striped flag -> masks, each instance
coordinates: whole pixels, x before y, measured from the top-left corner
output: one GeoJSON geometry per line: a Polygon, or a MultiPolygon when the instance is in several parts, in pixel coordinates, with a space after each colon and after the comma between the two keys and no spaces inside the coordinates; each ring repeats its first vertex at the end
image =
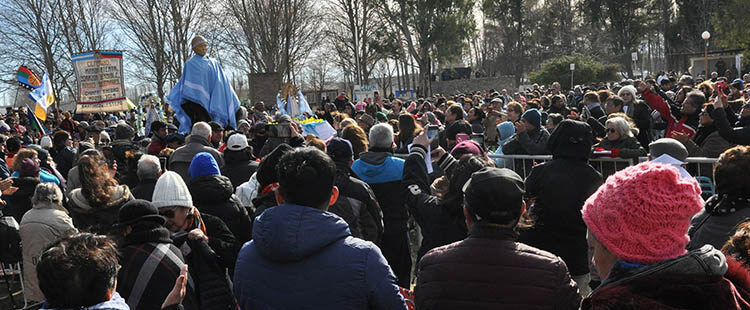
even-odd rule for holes
{"type": "Polygon", "coordinates": [[[29,93],[29,97],[34,103],[35,101],[34,114],[35,116],[42,121],[46,121],[47,109],[55,102],[55,98],[53,93],[53,89],[47,73],[45,73],[42,80],[41,86],[35,89],[29,93]]]}
{"type": "Polygon", "coordinates": [[[30,90],[38,88],[41,84],[41,83],[35,74],[27,67],[22,65],[18,68],[17,75],[17,79],[21,86],[30,90]]]}

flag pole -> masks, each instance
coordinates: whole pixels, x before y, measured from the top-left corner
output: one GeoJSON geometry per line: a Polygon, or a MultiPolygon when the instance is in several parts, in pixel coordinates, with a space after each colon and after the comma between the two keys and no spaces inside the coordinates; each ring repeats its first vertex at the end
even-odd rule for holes
{"type": "Polygon", "coordinates": [[[14,101],[12,107],[14,109],[16,108],[17,98],[19,87],[20,86],[16,86],[16,92],[14,97],[14,101]]]}

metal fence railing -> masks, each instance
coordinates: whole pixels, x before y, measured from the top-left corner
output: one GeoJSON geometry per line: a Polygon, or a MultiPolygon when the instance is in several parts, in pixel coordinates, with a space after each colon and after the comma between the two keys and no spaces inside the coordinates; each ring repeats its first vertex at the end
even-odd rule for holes
{"type": "MultiPolygon", "coordinates": [[[[494,160],[499,159],[504,159],[505,167],[516,171],[521,177],[526,178],[534,166],[541,163],[552,160],[552,155],[508,155],[488,154],[489,158],[494,160]]],[[[615,172],[638,163],[647,161],[649,157],[640,157],[636,159],[601,157],[598,157],[589,159],[589,163],[606,178],[615,172]]],[[[701,176],[707,177],[713,180],[713,168],[718,158],[692,157],[686,158],[686,170],[696,177],[701,176]]],[[[396,156],[402,158],[406,158],[408,154],[397,154],[396,156]]]]}

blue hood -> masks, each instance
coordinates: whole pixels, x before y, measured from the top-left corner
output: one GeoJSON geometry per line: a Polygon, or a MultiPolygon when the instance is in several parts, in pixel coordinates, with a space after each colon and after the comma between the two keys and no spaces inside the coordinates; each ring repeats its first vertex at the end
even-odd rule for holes
{"type": "Polygon", "coordinates": [[[279,262],[294,262],[302,260],[316,253],[331,244],[351,235],[347,224],[343,219],[332,213],[309,207],[289,204],[285,204],[265,210],[254,222],[253,231],[253,243],[260,254],[268,260],[279,262]]]}
{"type": "Polygon", "coordinates": [[[497,144],[501,146],[515,134],[515,128],[512,122],[508,121],[506,121],[497,125],[498,132],[500,133],[499,144],[497,144]]]}
{"type": "Polygon", "coordinates": [[[400,158],[394,157],[389,153],[379,152],[367,152],[360,155],[360,158],[355,161],[351,168],[361,180],[369,184],[376,184],[400,181],[402,178],[403,172],[404,160],[400,158]]]}

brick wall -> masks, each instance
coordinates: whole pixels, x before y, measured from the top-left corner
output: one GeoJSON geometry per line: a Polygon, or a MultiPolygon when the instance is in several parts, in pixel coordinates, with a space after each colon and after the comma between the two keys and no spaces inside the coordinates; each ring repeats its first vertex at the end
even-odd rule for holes
{"type": "Polygon", "coordinates": [[[276,96],[280,88],[281,82],[278,73],[262,73],[258,74],[249,74],[249,94],[248,98],[254,103],[259,101],[263,101],[267,105],[275,104],[276,100],[276,96]]]}

